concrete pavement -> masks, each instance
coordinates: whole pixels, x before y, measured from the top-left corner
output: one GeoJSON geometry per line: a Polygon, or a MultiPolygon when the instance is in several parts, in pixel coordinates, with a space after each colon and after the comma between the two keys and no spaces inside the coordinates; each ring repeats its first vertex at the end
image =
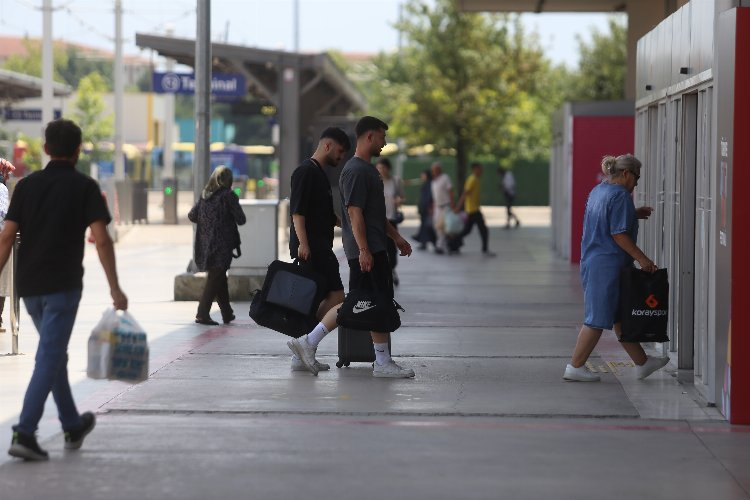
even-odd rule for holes
{"type": "MultiPolygon", "coordinates": [[[[249,303],[236,303],[238,321],[231,326],[210,328],[192,324],[196,304],[172,302],[172,279],[185,269],[190,256],[191,226],[125,226],[117,243],[118,266],[132,312],[148,331],[151,350],[151,378],[137,385],[85,379],[86,337],[109,302],[105,281],[92,247],[87,249],[85,293],[70,350],[71,379],[80,409],[98,412],[98,425],[79,452],[64,452],[54,406],[49,403],[39,433],[40,443],[52,453],[48,463],[27,464],[0,457],[0,499],[60,498],[245,499],[349,496],[366,499],[601,498],[750,498],[750,428],[729,426],[686,385],[679,384],[673,366],[641,382],[610,332],[590,360],[592,368],[603,373],[601,384],[565,383],[561,377],[574,345],[582,311],[577,268],[557,259],[550,250],[547,210],[538,208],[518,209],[524,226],[517,230],[503,230],[504,216],[501,208],[486,208],[496,259],[481,256],[477,231],[468,237],[461,256],[440,256],[424,251],[399,260],[397,300],[407,308],[392,344],[396,358],[417,372],[415,380],[375,380],[366,364],[319,373],[290,372],[286,337],[255,325],[247,316],[249,303]]],[[[23,313],[20,357],[0,357],[0,438],[9,440],[33,363],[36,333],[23,313]]],[[[335,332],[321,343],[318,358],[334,365],[337,345],[335,332]]],[[[10,350],[9,333],[0,334],[0,353],[10,350]]],[[[411,235],[413,220],[402,225],[402,234],[411,235]]]]}

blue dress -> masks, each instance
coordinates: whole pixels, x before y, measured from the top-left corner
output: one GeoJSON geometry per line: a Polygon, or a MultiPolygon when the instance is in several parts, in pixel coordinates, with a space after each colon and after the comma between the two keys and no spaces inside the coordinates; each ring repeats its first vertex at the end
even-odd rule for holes
{"type": "Polygon", "coordinates": [[[623,268],[633,265],[633,258],[617,245],[612,235],[626,233],[636,242],[638,231],[638,221],[632,197],[625,187],[603,181],[591,191],[586,206],[581,247],[581,255],[580,270],[584,294],[584,325],[599,329],[612,329],[614,323],[619,322],[619,291],[620,273],[623,268]]]}

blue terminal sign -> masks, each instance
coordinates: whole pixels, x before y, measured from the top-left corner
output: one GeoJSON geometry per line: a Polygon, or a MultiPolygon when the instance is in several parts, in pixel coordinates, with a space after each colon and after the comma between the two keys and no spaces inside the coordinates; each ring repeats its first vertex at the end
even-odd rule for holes
{"type": "MultiPolygon", "coordinates": [[[[5,107],[2,113],[4,120],[9,121],[42,121],[42,109],[38,108],[17,108],[5,107]]],[[[53,119],[57,119],[61,118],[62,114],[61,110],[55,109],[53,112],[53,119]]]]}
{"type": "MultiPolygon", "coordinates": [[[[194,94],[195,90],[195,73],[154,72],[152,77],[153,91],[157,93],[194,94]]],[[[246,84],[244,75],[236,73],[212,73],[211,92],[214,96],[225,97],[239,97],[246,94],[246,84]]]]}

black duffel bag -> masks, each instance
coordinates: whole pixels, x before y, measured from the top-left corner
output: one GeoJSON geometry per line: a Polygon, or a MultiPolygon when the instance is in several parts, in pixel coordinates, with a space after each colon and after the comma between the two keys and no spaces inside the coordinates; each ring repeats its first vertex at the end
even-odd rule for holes
{"type": "Polygon", "coordinates": [[[669,289],[667,270],[662,268],[652,273],[629,267],[622,270],[620,284],[620,305],[622,334],[620,338],[620,342],[669,342],[667,333],[669,289]]]}
{"type": "Polygon", "coordinates": [[[250,307],[250,317],[259,325],[276,331],[294,338],[298,338],[310,332],[319,322],[315,316],[306,315],[266,302],[262,300],[262,290],[255,290],[250,307]]]}
{"type": "Polygon", "coordinates": [[[386,293],[378,289],[374,279],[370,273],[372,288],[363,288],[352,290],[347,294],[337,314],[337,324],[346,328],[384,333],[395,332],[401,325],[398,310],[405,311],[403,307],[386,293]]]}
{"type": "Polygon", "coordinates": [[[276,260],[269,265],[262,289],[255,291],[250,308],[250,317],[260,325],[290,336],[297,338],[311,331],[318,323],[316,315],[320,303],[323,299],[325,294],[323,278],[309,266],[296,260],[291,263],[276,260]]]}

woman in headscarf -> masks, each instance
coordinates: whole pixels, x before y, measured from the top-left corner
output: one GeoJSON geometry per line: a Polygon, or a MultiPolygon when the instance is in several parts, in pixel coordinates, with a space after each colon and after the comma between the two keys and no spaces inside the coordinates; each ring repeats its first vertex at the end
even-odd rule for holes
{"type": "Polygon", "coordinates": [[[234,255],[235,248],[239,251],[240,243],[238,225],[244,225],[246,218],[240,206],[238,198],[232,189],[233,176],[231,170],[223,166],[219,166],[214,170],[197,203],[189,212],[188,217],[190,221],[197,224],[194,252],[194,261],[199,270],[207,272],[207,280],[198,307],[195,322],[206,325],[219,325],[209,315],[214,298],[219,306],[224,324],[231,322],[235,317],[229,301],[227,274],[232,258],[240,254],[234,255]]]}

